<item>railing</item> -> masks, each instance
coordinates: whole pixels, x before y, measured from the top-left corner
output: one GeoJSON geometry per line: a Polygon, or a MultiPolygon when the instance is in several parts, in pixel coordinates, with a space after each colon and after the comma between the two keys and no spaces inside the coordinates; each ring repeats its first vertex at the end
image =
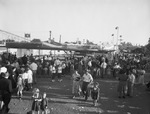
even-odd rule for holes
{"type": "Polygon", "coordinates": [[[26,42],[30,42],[31,40],[31,39],[19,36],[9,32],[2,30],[0,30],[0,39],[6,42],[8,40],[20,42],[25,41],[26,42]]]}

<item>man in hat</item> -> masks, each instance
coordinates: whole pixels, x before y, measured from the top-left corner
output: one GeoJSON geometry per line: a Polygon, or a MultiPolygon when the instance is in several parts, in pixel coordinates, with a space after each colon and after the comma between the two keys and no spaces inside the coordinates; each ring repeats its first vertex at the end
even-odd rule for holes
{"type": "Polygon", "coordinates": [[[83,94],[85,97],[85,102],[88,98],[88,85],[93,82],[93,78],[89,72],[89,70],[87,68],[82,78],[83,83],[82,84],[82,90],[83,94]]]}
{"type": "Polygon", "coordinates": [[[2,78],[0,80],[0,92],[2,99],[2,100],[4,103],[3,109],[3,113],[7,113],[9,110],[8,106],[10,102],[11,98],[12,88],[11,80],[8,79],[9,75],[8,71],[7,73],[7,68],[5,67],[1,67],[0,72],[2,78]]]}
{"type": "Polygon", "coordinates": [[[31,71],[32,69],[33,77],[33,83],[36,84],[37,82],[37,78],[36,74],[38,66],[35,61],[36,60],[33,60],[29,67],[30,67],[31,71]]]}

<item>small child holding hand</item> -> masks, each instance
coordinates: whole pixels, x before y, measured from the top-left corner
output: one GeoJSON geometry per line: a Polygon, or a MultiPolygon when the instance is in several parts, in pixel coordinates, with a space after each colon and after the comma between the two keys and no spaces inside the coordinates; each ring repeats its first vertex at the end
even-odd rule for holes
{"type": "Polygon", "coordinates": [[[42,114],[48,114],[49,113],[48,110],[47,105],[48,107],[48,100],[46,96],[47,96],[46,92],[44,92],[42,98],[41,104],[41,108],[42,114]]]}
{"type": "Polygon", "coordinates": [[[99,83],[97,82],[95,82],[91,90],[91,96],[93,100],[93,105],[96,106],[99,99],[100,90],[99,85],[99,83]]]}
{"type": "Polygon", "coordinates": [[[22,77],[22,74],[19,74],[17,81],[17,95],[18,95],[20,100],[21,100],[23,92],[22,93],[24,85],[22,77]]]}
{"type": "Polygon", "coordinates": [[[38,112],[36,113],[40,114],[40,105],[42,100],[39,92],[40,92],[38,88],[35,88],[33,91],[33,97],[32,95],[33,100],[32,107],[32,113],[38,112]]]}

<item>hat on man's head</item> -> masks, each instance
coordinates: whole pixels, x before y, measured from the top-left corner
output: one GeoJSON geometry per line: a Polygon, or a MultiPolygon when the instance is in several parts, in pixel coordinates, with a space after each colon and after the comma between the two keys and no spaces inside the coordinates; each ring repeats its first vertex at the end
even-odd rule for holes
{"type": "Polygon", "coordinates": [[[7,72],[7,68],[5,67],[1,67],[0,69],[0,73],[6,73],[7,72]]]}

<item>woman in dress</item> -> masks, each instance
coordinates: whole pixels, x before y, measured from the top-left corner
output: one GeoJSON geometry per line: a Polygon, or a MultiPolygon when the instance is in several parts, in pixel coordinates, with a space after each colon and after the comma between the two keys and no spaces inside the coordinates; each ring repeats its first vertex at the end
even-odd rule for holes
{"type": "Polygon", "coordinates": [[[139,72],[139,84],[144,85],[145,83],[144,82],[144,78],[145,72],[144,67],[141,67],[141,70],[139,72]]]}
{"type": "Polygon", "coordinates": [[[72,91],[73,97],[74,99],[77,95],[78,94],[79,96],[81,91],[80,84],[81,77],[77,70],[76,69],[72,76],[73,84],[72,91]]]}

